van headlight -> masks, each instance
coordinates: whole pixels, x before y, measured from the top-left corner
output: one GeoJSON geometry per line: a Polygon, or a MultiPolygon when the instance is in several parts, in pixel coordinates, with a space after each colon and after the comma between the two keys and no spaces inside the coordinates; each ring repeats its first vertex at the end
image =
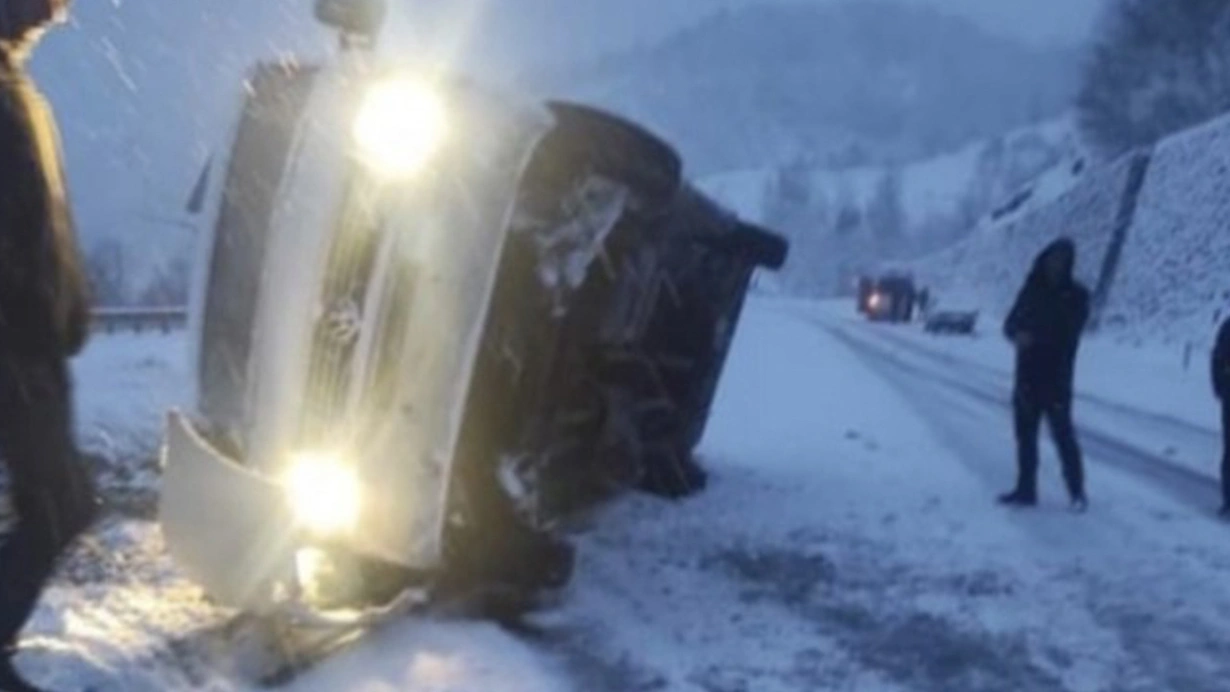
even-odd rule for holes
{"type": "Polygon", "coordinates": [[[304,453],[293,456],[284,478],[284,485],[293,519],[300,527],[317,536],[329,538],[346,534],[354,529],[360,512],[361,500],[360,484],[354,471],[339,458],[326,454],[304,453]]]}
{"type": "Polygon", "coordinates": [[[353,126],[353,136],[362,160],[380,176],[395,179],[403,178],[420,170],[443,142],[447,129],[445,108],[438,93],[426,84],[411,77],[399,76],[376,81],[365,89],[353,126]]]}

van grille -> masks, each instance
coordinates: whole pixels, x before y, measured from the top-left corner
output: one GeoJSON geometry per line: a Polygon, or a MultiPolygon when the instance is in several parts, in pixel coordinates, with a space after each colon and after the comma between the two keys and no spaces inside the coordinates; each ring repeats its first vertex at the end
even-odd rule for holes
{"type": "Polygon", "coordinates": [[[338,223],[339,230],[330,253],[318,305],[319,316],[313,333],[308,375],[299,433],[300,444],[308,448],[326,448],[337,442],[335,436],[346,427],[345,412],[356,372],[356,358],[366,305],[365,298],[379,246],[379,224],[372,214],[373,200],[363,198],[361,185],[352,180],[338,223]]]}

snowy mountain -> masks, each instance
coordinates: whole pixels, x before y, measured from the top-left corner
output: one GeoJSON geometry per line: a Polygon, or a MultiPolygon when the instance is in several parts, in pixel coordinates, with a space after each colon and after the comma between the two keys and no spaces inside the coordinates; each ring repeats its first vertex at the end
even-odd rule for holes
{"type": "Polygon", "coordinates": [[[597,63],[535,76],[542,89],[614,108],[648,124],[679,145],[693,171],[702,174],[775,164],[805,154],[832,165],[928,157],[1041,120],[1058,116],[1067,108],[1077,75],[1075,50],[1035,48],[987,33],[976,24],[919,6],[877,0],[814,5],[759,5],[724,11],[649,48],[610,57],[597,63]]]}
{"type": "Polygon", "coordinates": [[[1042,175],[1067,172],[1082,154],[1071,120],[1065,117],[971,144],[937,157],[894,166],[869,166],[837,171],[802,162],[715,175],[702,179],[700,186],[744,217],[769,226],[791,237],[793,250],[782,278],[788,291],[810,295],[825,295],[846,290],[851,283],[852,273],[880,261],[907,258],[941,249],[964,237],[981,219],[1002,215],[1037,201],[1021,193],[1042,175]]]}

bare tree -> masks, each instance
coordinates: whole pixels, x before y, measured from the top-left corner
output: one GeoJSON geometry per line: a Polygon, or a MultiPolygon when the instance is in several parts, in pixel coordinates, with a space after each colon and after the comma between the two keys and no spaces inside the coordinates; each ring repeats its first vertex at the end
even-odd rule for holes
{"type": "Polygon", "coordinates": [[[857,200],[854,192],[848,180],[843,178],[838,184],[835,218],[835,230],[839,235],[848,237],[857,234],[864,224],[864,213],[857,200]]]}
{"type": "Polygon", "coordinates": [[[87,274],[94,302],[100,305],[109,306],[126,304],[128,297],[125,252],[122,243],[109,238],[91,244],[86,253],[87,274]]]}
{"type": "Polygon", "coordinates": [[[901,172],[897,169],[891,169],[882,176],[867,209],[867,224],[879,243],[881,252],[895,255],[904,250],[902,246],[905,234],[907,221],[902,199],[902,187],[901,172]]]}
{"type": "Polygon", "coordinates": [[[185,305],[188,299],[190,270],[189,261],[181,256],[177,256],[163,263],[141,291],[137,301],[140,305],[148,307],[171,307],[185,305]]]}

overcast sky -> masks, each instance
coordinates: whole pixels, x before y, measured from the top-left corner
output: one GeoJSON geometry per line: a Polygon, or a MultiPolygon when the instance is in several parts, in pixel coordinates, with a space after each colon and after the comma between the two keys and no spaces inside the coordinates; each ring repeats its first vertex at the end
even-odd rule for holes
{"type": "MultiPolygon", "coordinates": [[[[451,0],[392,0],[395,12],[385,41],[406,49],[415,40],[411,25],[430,33],[436,40],[449,35],[448,48],[454,53],[480,63],[539,62],[549,57],[573,60],[654,41],[724,7],[779,2],[783,0],[451,0]]],[[[932,6],[976,20],[991,31],[1036,42],[1080,43],[1087,35],[1103,0],[902,0],[932,6]]],[[[835,0],[793,0],[799,3],[823,3],[835,0]]]]}

